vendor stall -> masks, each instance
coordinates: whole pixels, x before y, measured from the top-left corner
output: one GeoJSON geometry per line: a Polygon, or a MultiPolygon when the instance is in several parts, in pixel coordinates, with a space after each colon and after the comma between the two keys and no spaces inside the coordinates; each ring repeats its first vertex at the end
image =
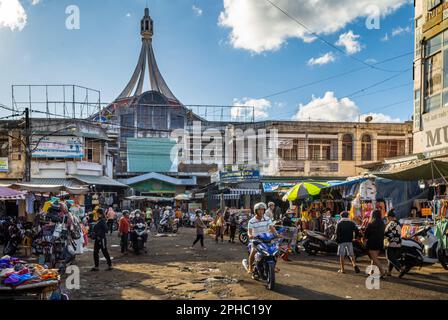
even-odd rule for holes
{"type": "Polygon", "coordinates": [[[5,256],[0,259],[0,297],[14,297],[14,298],[32,295],[37,296],[39,300],[44,300],[48,299],[49,294],[56,291],[60,291],[59,287],[60,283],[60,275],[58,270],[48,268],[40,264],[28,263],[27,262],[13,257],[5,256]]]}

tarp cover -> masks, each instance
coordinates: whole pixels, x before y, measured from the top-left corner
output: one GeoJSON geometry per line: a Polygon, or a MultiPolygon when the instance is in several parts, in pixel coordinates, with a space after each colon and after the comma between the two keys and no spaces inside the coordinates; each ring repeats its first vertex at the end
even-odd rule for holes
{"type": "Polygon", "coordinates": [[[396,213],[399,218],[403,218],[408,217],[412,208],[415,199],[423,199],[427,197],[427,191],[422,191],[419,187],[418,182],[414,181],[401,181],[378,178],[376,179],[377,193],[377,199],[392,199],[392,204],[395,209],[396,213]]]}
{"type": "Polygon", "coordinates": [[[412,161],[385,166],[383,170],[376,172],[372,172],[375,176],[389,179],[393,180],[410,181],[427,180],[438,179],[442,177],[448,177],[448,162],[439,160],[416,160],[412,161]]]}

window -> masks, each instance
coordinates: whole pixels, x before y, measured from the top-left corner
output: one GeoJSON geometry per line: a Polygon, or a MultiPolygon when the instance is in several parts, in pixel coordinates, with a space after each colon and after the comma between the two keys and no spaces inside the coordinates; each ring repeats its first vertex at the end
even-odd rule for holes
{"type": "Polygon", "coordinates": [[[332,140],[310,139],[308,146],[309,160],[313,160],[317,161],[322,160],[338,160],[338,140],[332,140]]]}
{"type": "Polygon", "coordinates": [[[342,143],[342,160],[345,161],[353,161],[353,138],[351,134],[346,134],[343,136],[342,143]]]}
{"type": "Polygon", "coordinates": [[[378,143],[378,161],[383,161],[384,159],[396,157],[405,155],[405,140],[379,140],[378,143]]]}
{"type": "Polygon", "coordinates": [[[8,137],[3,137],[1,138],[0,139],[0,157],[8,157],[9,153],[9,141],[8,137]]]}
{"type": "Polygon", "coordinates": [[[305,139],[293,139],[295,140],[286,141],[281,144],[278,150],[279,157],[283,159],[284,160],[292,161],[301,160],[305,160],[306,156],[305,139]]]}
{"type": "Polygon", "coordinates": [[[370,135],[363,135],[362,138],[362,144],[361,157],[362,161],[372,161],[372,140],[370,135]]]}
{"type": "Polygon", "coordinates": [[[86,139],[85,144],[84,157],[84,161],[97,163],[101,163],[101,147],[102,149],[101,142],[99,142],[99,141],[86,139]]]}

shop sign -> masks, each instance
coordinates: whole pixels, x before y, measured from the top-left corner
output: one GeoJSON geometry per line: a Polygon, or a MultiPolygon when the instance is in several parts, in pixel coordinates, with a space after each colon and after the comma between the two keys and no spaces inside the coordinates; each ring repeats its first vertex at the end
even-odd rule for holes
{"type": "Polygon", "coordinates": [[[40,136],[33,137],[32,145],[35,146],[35,150],[31,153],[33,158],[55,158],[76,159],[80,159],[84,158],[84,140],[82,137],[68,136],[48,136],[44,137],[40,136]]]}
{"type": "Polygon", "coordinates": [[[422,119],[423,135],[421,135],[420,142],[423,147],[423,152],[427,158],[431,154],[443,152],[448,148],[448,108],[442,108],[438,110],[424,115],[423,115],[422,119]]]}
{"type": "Polygon", "coordinates": [[[220,172],[220,181],[223,182],[238,182],[251,181],[255,181],[260,179],[260,172],[257,170],[242,170],[240,171],[224,172],[220,172]]]}
{"type": "Polygon", "coordinates": [[[7,157],[3,157],[1,158],[0,159],[0,172],[9,172],[9,164],[8,159],[7,157]]]}

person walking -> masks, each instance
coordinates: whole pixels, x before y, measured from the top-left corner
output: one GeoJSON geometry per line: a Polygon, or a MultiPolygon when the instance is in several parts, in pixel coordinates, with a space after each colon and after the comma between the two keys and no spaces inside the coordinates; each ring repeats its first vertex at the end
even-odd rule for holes
{"type": "Polygon", "coordinates": [[[130,211],[125,210],[124,212],[123,210],[123,215],[120,219],[119,224],[119,232],[121,240],[121,253],[127,253],[128,249],[128,242],[130,229],[129,212],[130,211]]]}
{"type": "Polygon", "coordinates": [[[224,214],[225,228],[224,235],[229,235],[230,223],[230,209],[227,207],[225,210],[224,214]]]}
{"type": "Polygon", "coordinates": [[[388,262],[388,270],[387,275],[390,276],[393,269],[394,268],[401,273],[401,264],[400,260],[401,256],[401,228],[397,221],[394,209],[393,209],[388,212],[387,220],[388,222],[385,229],[385,239],[386,255],[388,262]]]}
{"type": "Polygon", "coordinates": [[[356,264],[353,246],[353,238],[358,236],[359,231],[355,223],[349,219],[349,212],[345,211],[341,213],[341,219],[336,227],[336,241],[338,244],[337,254],[339,255],[340,268],[337,273],[345,273],[345,257],[348,256],[356,273],[360,272],[359,268],[356,264]]]}
{"type": "Polygon", "coordinates": [[[237,226],[237,218],[235,212],[231,212],[230,215],[229,220],[230,236],[229,243],[235,243],[235,240],[234,242],[237,226]]]}
{"type": "Polygon", "coordinates": [[[114,211],[112,207],[109,207],[107,210],[106,216],[108,229],[109,229],[109,233],[112,234],[113,232],[113,226],[117,216],[116,212],[114,211]]]}
{"type": "Polygon", "coordinates": [[[160,219],[160,209],[158,205],[156,205],[153,211],[153,223],[154,221],[155,229],[157,230],[159,225],[160,219]]]}
{"type": "Polygon", "coordinates": [[[384,246],[384,238],[385,226],[381,214],[380,210],[374,210],[372,213],[369,224],[367,226],[365,232],[366,243],[366,247],[368,251],[372,266],[374,265],[378,267],[381,276],[383,279],[385,275],[384,270],[379,260],[379,255],[384,246]]]}
{"type": "Polygon", "coordinates": [[[152,221],[152,209],[149,205],[146,209],[146,222],[148,226],[148,228],[150,228],[152,221]]]}
{"type": "Polygon", "coordinates": [[[224,234],[225,222],[221,211],[219,210],[217,213],[217,215],[214,221],[215,229],[215,242],[218,243],[218,239],[221,238],[221,242],[223,242],[224,234]]]}
{"type": "Polygon", "coordinates": [[[90,271],[99,271],[99,251],[101,250],[103,254],[106,259],[108,266],[107,270],[109,271],[112,270],[112,264],[110,256],[108,252],[106,235],[108,231],[107,225],[103,209],[99,208],[97,211],[99,221],[95,225],[93,230],[95,238],[93,255],[94,261],[95,266],[90,271]]]}
{"type": "Polygon", "coordinates": [[[198,209],[195,214],[196,217],[194,225],[195,225],[196,231],[196,238],[190,248],[193,249],[196,243],[200,241],[201,246],[203,250],[206,250],[206,247],[204,245],[204,230],[206,227],[206,226],[202,220],[202,211],[198,209]]]}

